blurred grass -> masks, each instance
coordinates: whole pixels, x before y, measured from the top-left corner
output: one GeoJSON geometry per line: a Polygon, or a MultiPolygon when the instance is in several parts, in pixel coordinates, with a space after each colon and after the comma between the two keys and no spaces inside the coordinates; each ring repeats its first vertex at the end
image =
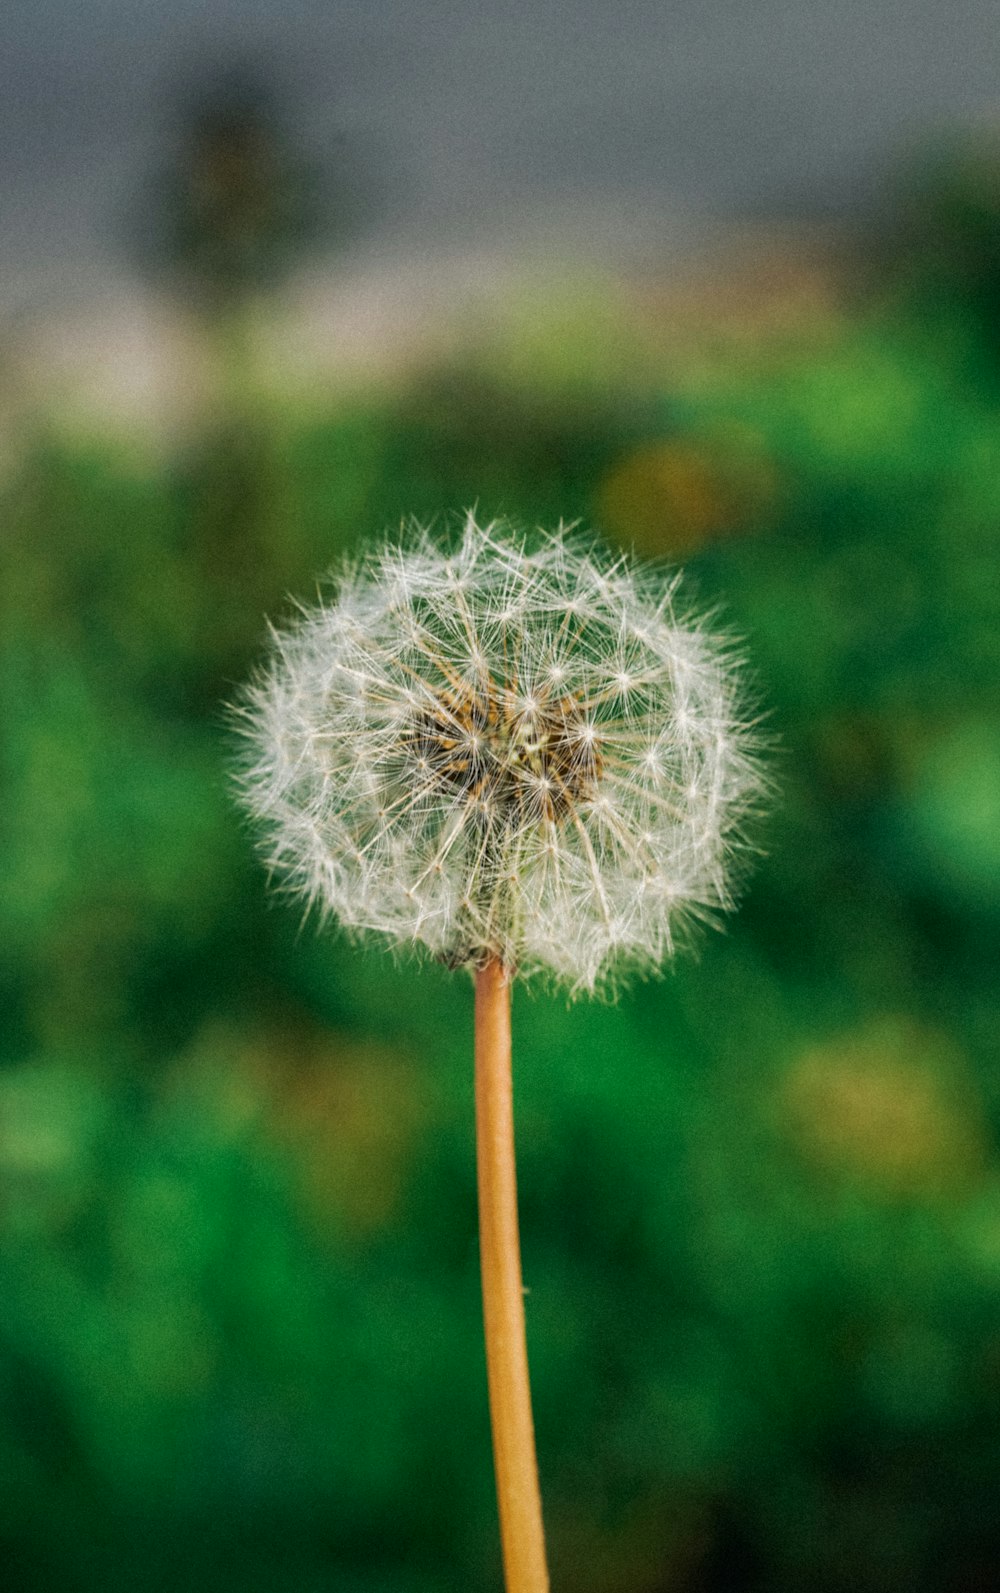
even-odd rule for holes
{"type": "Polygon", "coordinates": [[[645,352],[632,379],[608,326],[558,304],[492,352],[413,373],[394,390],[297,405],[259,394],[162,465],[110,440],[74,441],[53,422],[26,422],[4,489],[0,579],[2,1062],[0,1100],[0,1528],[10,1589],[167,1588],[412,1593],[500,1586],[478,1300],[467,982],[319,936],[274,902],[228,800],[223,700],[248,670],[269,614],[340,556],[403,517],[437,518],[470,505],[532,523],[579,518],[648,555],[684,559],[699,595],[747,638],[775,734],[781,797],[744,910],[701,954],[607,1009],[524,994],[516,1009],[523,1234],[540,1453],[556,1586],[584,1593],[984,1589],[1000,1545],[1000,1182],[995,977],[998,950],[1000,390],[952,281],[895,284],[803,326],[732,340],[687,361],[645,352]]]}

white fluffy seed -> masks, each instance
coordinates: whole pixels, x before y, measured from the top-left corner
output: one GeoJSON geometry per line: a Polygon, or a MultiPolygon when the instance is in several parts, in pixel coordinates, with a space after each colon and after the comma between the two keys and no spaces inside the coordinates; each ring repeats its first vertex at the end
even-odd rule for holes
{"type": "Polygon", "coordinates": [[[336,579],[333,594],[274,637],[271,654],[237,707],[243,750],[239,774],[240,800],[262,829],[268,862],[287,887],[351,930],[380,932],[398,945],[419,944],[452,965],[497,957],[510,969],[546,972],[578,993],[630,971],[650,971],[673,953],[681,927],[731,905],[732,863],[744,849],[744,825],[766,788],[738,674],[724,644],[678,612],[661,576],[558,530],[534,546],[507,526],[479,524],[469,515],[458,551],[447,557],[419,527],[336,579]]]}

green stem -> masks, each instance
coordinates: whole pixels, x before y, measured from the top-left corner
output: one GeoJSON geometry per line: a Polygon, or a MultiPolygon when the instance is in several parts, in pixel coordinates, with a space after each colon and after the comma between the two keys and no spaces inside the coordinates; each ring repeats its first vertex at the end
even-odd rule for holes
{"type": "Polygon", "coordinates": [[[489,1396],[506,1593],[549,1593],[549,1579],[546,1563],[529,1380],[517,1207],[511,1059],[510,988],[504,968],[494,959],[477,971],[475,1002],[476,1123],[481,1265],[489,1396]]]}

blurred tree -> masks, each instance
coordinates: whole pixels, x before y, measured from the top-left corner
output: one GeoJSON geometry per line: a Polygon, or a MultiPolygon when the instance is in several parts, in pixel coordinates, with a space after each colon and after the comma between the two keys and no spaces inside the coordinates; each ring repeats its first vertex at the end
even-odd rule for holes
{"type": "Polygon", "coordinates": [[[889,211],[892,233],[890,249],[904,284],[904,299],[914,304],[918,314],[932,328],[949,330],[952,340],[964,330],[967,353],[995,375],[1000,373],[1000,126],[986,125],[939,139],[915,156],[898,178],[889,211]]]}
{"type": "Polygon", "coordinates": [[[356,217],[346,182],[332,182],[297,144],[275,87],[259,68],[216,68],[176,96],[167,157],[144,190],[140,209],[139,252],[144,267],[171,282],[187,301],[210,315],[227,312],[235,304],[279,287],[311,248],[343,238],[356,217]]]}
{"type": "Polygon", "coordinates": [[[361,210],[356,172],[342,143],[336,164],[323,169],[293,132],[293,112],[263,68],[236,65],[211,69],[176,95],[166,154],[141,195],[136,229],[137,255],[144,268],[195,321],[194,356],[208,387],[208,405],[198,401],[199,371],[189,369],[181,386],[198,422],[182,466],[190,553],[201,599],[206,692],[218,694],[220,680],[238,674],[244,662],[244,619],[229,617],[253,615],[257,627],[288,584],[287,536],[274,525],[287,519],[278,429],[267,366],[267,317],[276,296],[310,254],[344,241],[360,222],[361,210]]]}

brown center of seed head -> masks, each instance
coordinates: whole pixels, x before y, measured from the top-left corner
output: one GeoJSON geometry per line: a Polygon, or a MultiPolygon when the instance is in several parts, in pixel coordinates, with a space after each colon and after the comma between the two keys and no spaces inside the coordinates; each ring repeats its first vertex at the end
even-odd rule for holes
{"type": "Polygon", "coordinates": [[[474,685],[462,683],[441,688],[436,701],[418,714],[407,741],[407,750],[428,779],[450,789],[467,792],[469,799],[523,822],[535,818],[557,823],[567,818],[576,804],[594,798],[603,767],[598,738],[580,703],[570,694],[555,698],[543,692],[533,699],[491,681],[474,685]]]}

